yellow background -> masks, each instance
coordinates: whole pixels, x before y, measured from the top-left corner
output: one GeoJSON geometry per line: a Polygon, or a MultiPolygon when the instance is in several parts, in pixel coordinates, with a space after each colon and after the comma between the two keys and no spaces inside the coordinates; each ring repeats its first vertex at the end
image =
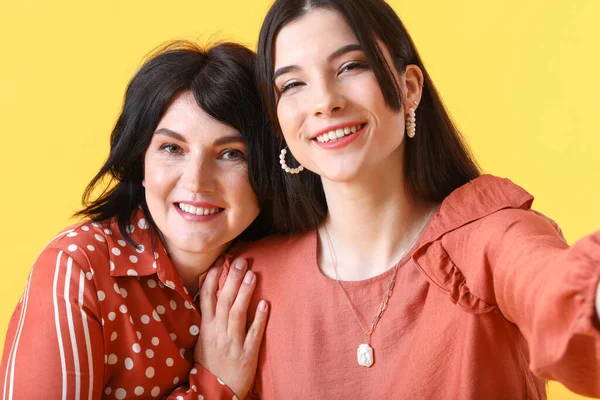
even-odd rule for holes
{"type": "MultiPolygon", "coordinates": [[[[2,192],[0,199],[0,251],[3,278],[0,282],[0,339],[3,343],[6,327],[37,253],[55,233],[71,222],[70,215],[80,207],[80,195],[107,155],[109,134],[121,105],[125,86],[147,53],[167,39],[182,38],[204,41],[215,38],[237,40],[254,48],[259,27],[270,0],[171,1],[107,0],[101,2],[22,0],[0,0],[0,172],[2,192]]],[[[465,0],[440,0],[418,1],[396,0],[390,2],[406,23],[438,88],[485,171],[514,179],[537,197],[535,207],[558,221],[571,243],[587,233],[600,228],[600,131],[597,124],[600,111],[600,0],[511,0],[497,1],[465,0]]],[[[549,399],[572,399],[581,398],[551,383],[549,399]]]]}

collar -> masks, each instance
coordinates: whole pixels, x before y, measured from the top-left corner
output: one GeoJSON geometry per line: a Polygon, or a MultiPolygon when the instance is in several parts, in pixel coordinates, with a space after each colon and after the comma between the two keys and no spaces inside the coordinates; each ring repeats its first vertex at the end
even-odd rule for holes
{"type": "Polygon", "coordinates": [[[146,217],[141,207],[132,215],[131,222],[127,229],[133,241],[138,244],[137,248],[126,241],[119,231],[116,219],[112,219],[103,224],[104,237],[107,243],[110,266],[110,275],[115,277],[130,276],[146,276],[157,274],[163,282],[176,282],[180,280],[171,262],[159,236],[146,217]]]}

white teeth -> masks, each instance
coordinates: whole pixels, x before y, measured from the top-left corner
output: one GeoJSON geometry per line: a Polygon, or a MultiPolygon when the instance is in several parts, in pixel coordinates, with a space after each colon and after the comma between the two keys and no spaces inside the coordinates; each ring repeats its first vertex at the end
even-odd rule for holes
{"type": "Polygon", "coordinates": [[[329,131],[320,135],[316,137],[316,140],[321,143],[325,143],[331,141],[343,138],[345,136],[355,133],[363,127],[363,125],[356,125],[358,126],[347,127],[329,131]]]}
{"type": "Polygon", "coordinates": [[[210,215],[214,214],[219,211],[219,208],[208,208],[196,207],[188,204],[182,203],[178,203],[178,207],[185,212],[188,213],[196,215],[210,215]]]}

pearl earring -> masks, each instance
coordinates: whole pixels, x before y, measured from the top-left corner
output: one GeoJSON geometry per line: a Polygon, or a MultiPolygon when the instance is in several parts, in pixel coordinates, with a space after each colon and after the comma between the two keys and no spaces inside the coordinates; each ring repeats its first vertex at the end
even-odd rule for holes
{"type": "Polygon", "coordinates": [[[287,153],[287,147],[283,149],[282,149],[279,157],[280,159],[281,168],[287,173],[292,174],[297,174],[303,171],[304,167],[301,165],[295,168],[290,168],[287,164],[285,160],[285,157],[287,153]]]}
{"type": "Polygon", "coordinates": [[[409,111],[408,115],[406,119],[406,131],[407,135],[409,138],[413,138],[416,134],[416,118],[415,108],[410,108],[409,111]]]}

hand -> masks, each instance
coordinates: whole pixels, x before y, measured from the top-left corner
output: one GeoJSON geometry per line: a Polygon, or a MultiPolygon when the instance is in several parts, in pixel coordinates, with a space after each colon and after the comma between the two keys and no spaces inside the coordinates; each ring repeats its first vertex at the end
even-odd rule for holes
{"type": "Polygon", "coordinates": [[[256,275],[251,271],[247,271],[247,262],[240,258],[233,262],[225,283],[217,299],[216,295],[221,268],[215,267],[211,268],[201,283],[200,296],[200,307],[202,318],[200,332],[194,353],[195,361],[219,378],[233,391],[240,400],[244,399],[251,388],[256,372],[259,351],[266,324],[268,313],[267,301],[261,300],[250,328],[246,331],[246,318],[249,304],[256,285],[256,275]]]}

